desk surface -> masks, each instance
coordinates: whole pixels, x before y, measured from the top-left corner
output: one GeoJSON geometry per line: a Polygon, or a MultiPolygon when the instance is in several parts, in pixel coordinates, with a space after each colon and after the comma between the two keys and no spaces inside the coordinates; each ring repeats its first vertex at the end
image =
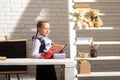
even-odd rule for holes
{"type": "Polygon", "coordinates": [[[0,60],[0,65],[68,65],[71,66],[69,65],[74,66],[74,60],[68,59],[40,59],[26,58],[8,58],[5,60],[0,60]]]}

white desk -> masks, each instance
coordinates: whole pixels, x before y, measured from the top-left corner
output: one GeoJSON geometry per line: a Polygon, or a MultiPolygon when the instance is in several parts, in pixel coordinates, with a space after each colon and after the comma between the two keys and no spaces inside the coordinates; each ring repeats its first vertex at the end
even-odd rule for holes
{"type": "Polygon", "coordinates": [[[74,71],[75,65],[74,64],[74,60],[68,59],[40,59],[26,58],[8,58],[5,60],[0,60],[0,65],[65,65],[65,80],[74,80],[74,74],[75,76],[74,71]]]}

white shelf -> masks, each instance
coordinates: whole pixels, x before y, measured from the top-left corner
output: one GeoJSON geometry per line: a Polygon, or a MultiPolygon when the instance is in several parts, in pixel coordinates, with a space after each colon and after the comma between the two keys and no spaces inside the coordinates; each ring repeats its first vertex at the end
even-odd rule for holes
{"type": "Polygon", "coordinates": [[[117,29],[119,28],[109,27],[102,27],[98,28],[92,27],[90,28],[82,28],[84,29],[74,28],[77,30],[110,30],[117,29]]]}
{"type": "Polygon", "coordinates": [[[114,16],[114,15],[119,16],[120,14],[118,13],[119,14],[114,13],[101,13],[98,15],[103,16],[107,15],[114,16]]]}
{"type": "Polygon", "coordinates": [[[75,59],[80,60],[120,60],[120,56],[97,56],[99,57],[89,58],[91,57],[86,58],[82,58],[78,57],[75,59]]]}
{"type": "Polygon", "coordinates": [[[98,77],[111,76],[120,76],[120,72],[92,72],[89,74],[77,74],[77,77],[98,77]]]}
{"type": "Polygon", "coordinates": [[[95,41],[94,44],[106,44],[110,45],[115,44],[120,44],[120,41],[95,41]]]}
{"type": "MultiPolygon", "coordinates": [[[[107,45],[112,45],[110,44],[116,45],[120,44],[120,41],[94,41],[94,44],[107,45]]],[[[91,43],[85,43],[75,42],[75,45],[89,45],[91,43]]]]}
{"type": "Polygon", "coordinates": [[[120,0],[74,0],[74,2],[120,2],[120,0]]]}

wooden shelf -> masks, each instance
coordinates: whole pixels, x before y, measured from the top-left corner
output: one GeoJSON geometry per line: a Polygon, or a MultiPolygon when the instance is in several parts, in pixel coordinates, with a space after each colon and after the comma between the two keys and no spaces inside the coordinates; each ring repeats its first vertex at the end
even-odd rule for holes
{"type": "Polygon", "coordinates": [[[106,76],[104,77],[109,76],[120,76],[120,72],[92,72],[89,74],[77,74],[77,77],[103,77],[106,76]]]}
{"type": "Polygon", "coordinates": [[[120,56],[97,56],[99,57],[90,58],[92,57],[84,58],[77,57],[76,60],[120,60],[120,56]]]}

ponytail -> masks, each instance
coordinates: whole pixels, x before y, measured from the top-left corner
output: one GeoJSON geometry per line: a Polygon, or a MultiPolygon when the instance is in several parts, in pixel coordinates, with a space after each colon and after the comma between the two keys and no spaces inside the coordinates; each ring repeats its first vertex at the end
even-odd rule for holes
{"type": "Polygon", "coordinates": [[[37,38],[38,32],[37,30],[35,37],[37,38]]]}

